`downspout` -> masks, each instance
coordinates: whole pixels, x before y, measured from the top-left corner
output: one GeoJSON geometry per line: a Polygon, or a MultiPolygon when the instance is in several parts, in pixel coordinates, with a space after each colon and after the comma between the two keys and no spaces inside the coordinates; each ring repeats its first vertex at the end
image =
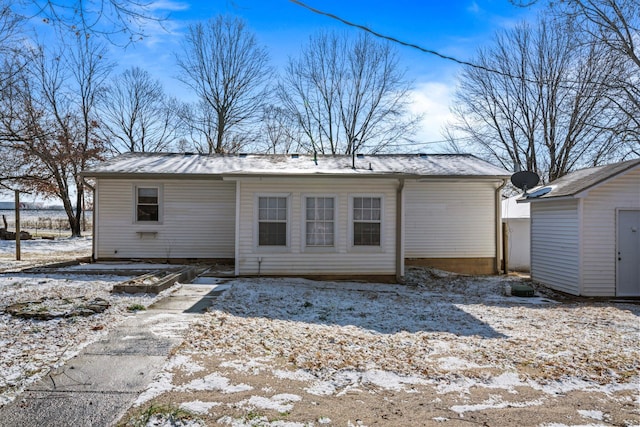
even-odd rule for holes
{"type": "Polygon", "coordinates": [[[234,276],[239,276],[240,270],[239,261],[240,247],[239,249],[240,237],[240,209],[241,197],[240,199],[241,184],[238,179],[235,183],[236,200],[235,207],[235,230],[234,265],[234,276]]]}
{"type": "Polygon", "coordinates": [[[502,249],[502,217],[501,213],[502,209],[501,207],[502,205],[501,190],[505,187],[508,182],[508,179],[503,179],[501,185],[496,188],[495,193],[495,228],[496,226],[495,235],[495,249],[496,253],[495,262],[495,270],[496,274],[500,274],[502,271],[501,267],[502,249]]]}
{"type": "Polygon", "coordinates": [[[403,227],[404,223],[403,219],[404,215],[403,208],[403,191],[405,183],[405,179],[399,179],[399,183],[396,195],[396,280],[398,283],[402,283],[404,272],[404,238],[403,227]]]}
{"type": "Polygon", "coordinates": [[[83,175],[82,181],[85,186],[91,190],[92,194],[93,203],[92,216],[92,253],[91,258],[92,262],[96,262],[96,227],[97,229],[96,216],[97,207],[96,198],[96,191],[95,187],[90,184],[86,181],[85,177],[83,175]]]}

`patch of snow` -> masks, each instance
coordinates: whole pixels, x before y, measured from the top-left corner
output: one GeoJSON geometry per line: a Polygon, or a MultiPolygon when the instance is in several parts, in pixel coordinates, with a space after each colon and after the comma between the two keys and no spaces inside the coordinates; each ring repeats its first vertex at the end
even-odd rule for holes
{"type": "MultiPolygon", "coordinates": [[[[92,246],[92,237],[81,237],[79,238],[59,238],[52,240],[39,239],[23,240],[20,243],[21,253],[25,255],[34,254],[48,255],[54,253],[67,253],[86,252],[87,256],[91,254],[92,246]]],[[[15,240],[0,240],[0,255],[15,255],[15,240]]]]}
{"type": "Polygon", "coordinates": [[[319,381],[304,389],[307,393],[318,396],[328,396],[333,395],[336,391],[336,387],[331,383],[327,381],[319,381]]]}
{"type": "Polygon", "coordinates": [[[241,401],[236,405],[251,409],[256,408],[272,410],[282,413],[288,412],[293,409],[293,403],[303,400],[300,396],[291,394],[280,394],[272,396],[271,398],[259,396],[253,396],[246,400],[241,401]]]}
{"type": "Polygon", "coordinates": [[[603,421],[604,419],[604,414],[602,411],[594,410],[578,410],[577,412],[582,416],[588,418],[595,419],[593,420],[603,421]]]}
{"type": "Polygon", "coordinates": [[[243,360],[239,359],[231,361],[223,362],[219,365],[222,367],[231,368],[237,371],[246,373],[250,372],[256,375],[260,372],[266,369],[268,365],[268,360],[264,358],[255,358],[257,359],[243,360]]]}
{"type": "Polygon", "coordinates": [[[464,405],[455,405],[450,408],[453,411],[461,415],[466,412],[479,411],[489,409],[500,409],[509,407],[520,408],[532,406],[539,406],[544,404],[544,401],[540,400],[535,400],[524,402],[508,402],[504,401],[498,396],[491,396],[488,400],[480,404],[464,405]]]}
{"type": "Polygon", "coordinates": [[[251,390],[254,388],[246,384],[231,385],[229,379],[216,373],[212,373],[202,378],[196,379],[185,385],[175,388],[180,391],[203,391],[216,390],[226,394],[234,393],[251,390]]]}
{"type": "Polygon", "coordinates": [[[177,368],[187,373],[187,375],[192,375],[205,369],[204,367],[194,362],[190,356],[184,355],[176,355],[169,360],[165,366],[165,370],[171,370],[177,368]]]}
{"type": "Polygon", "coordinates": [[[203,415],[207,414],[212,407],[219,406],[223,404],[219,402],[205,402],[198,400],[194,401],[186,402],[180,404],[180,408],[195,414],[203,415]]]}
{"type": "Polygon", "coordinates": [[[152,382],[143,393],[141,393],[135,401],[133,406],[137,407],[145,403],[154,398],[172,390],[173,388],[172,379],[173,381],[173,374],[164,371],[157,374],[154,378],[152,382]]]}

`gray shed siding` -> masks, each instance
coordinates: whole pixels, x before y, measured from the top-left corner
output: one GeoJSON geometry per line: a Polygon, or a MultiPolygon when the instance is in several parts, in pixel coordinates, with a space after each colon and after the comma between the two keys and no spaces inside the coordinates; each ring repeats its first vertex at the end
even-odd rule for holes
{"type": "Polygon", "coordinates": [[[580,238],[578,200],[569,200],[567,201],[546,201],[531,204],[531,274],[533,280],[560,291],[576,295],[580,293],[580,256],[579,252],[580,238]]]}
{"type": "Polygon", "coordinates": [[[97,259],[122,258],[234,258],[235,204],[235,183],[209,180],[124,180],[98,179],[96,185],[96,198],[95,202],[97,219],[95,232],[96,255],[97,259]],[[161,195],[160,199],[161,221],[157,223],[135,223],[135,190],[136,186],[159,186],[161,195]]]}
{"type": "Polygon", "coordinates": [[[597,188],[592,189],[584,200],[583,213],[583,290],[582,294],[586,296],[616,296],[616,270],[617,208],[633,208],[640,209],[640,169],[610,180],[597,188]]]}

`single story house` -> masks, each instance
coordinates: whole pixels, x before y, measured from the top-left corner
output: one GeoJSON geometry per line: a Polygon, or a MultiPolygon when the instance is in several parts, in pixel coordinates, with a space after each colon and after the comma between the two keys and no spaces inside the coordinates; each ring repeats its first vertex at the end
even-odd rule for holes
{"type": "Polygon", "coordinates": [[[93,258],[97,260],[131,259],[229,261],[234,262],[236,275],[385,276],[398,279],[404,275],[405,263],[477,274],[489,274],[498,272],[501,260],[501,190],[510,176],[509,172],[470,155],[372,155],[340,156],[231,154],[202,155],[187,153],[127,153],[104,162],[82,173],[94,190],[93,258]]]}
{"type": "Polygon", "coordinates": [[[533,280],[554,289],[571,294],[587,296],[640,296],[640,158],[629,161],[575,171],[545,186],[534,189],[518,201],[530,203],[531,229],[531,275],[533,280]]]}
{"type": "Polygon", "coordinates": [[[523,203],[517,203],[517,199],[521,197],[518,195],[507,198],[502,201],[502,221],[505,226],[507,234],[505,252],[504,256],[509,271],[519,271],[526,272],[530,271],[530,219],[529,204],[523,203]]]}

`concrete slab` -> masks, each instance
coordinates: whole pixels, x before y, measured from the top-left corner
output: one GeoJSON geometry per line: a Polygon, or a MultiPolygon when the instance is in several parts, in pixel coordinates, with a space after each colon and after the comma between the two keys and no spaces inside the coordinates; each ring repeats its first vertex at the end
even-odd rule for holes
{"type": "Polygon", "coordinates": [[[170,295],[173,296],[205,296],[213,292],[216,292],[219,286],[220,285],[212,285],[184,285],[179,289],[170,295]]]}
{"type": "Polygon", "coordinates": [[[165,338],[160,338],[155,334],[138,327],[137,329],[130,329],[118,330],[102,339],[91,344],[85,348],[84,353],[91,355],[108,355],[112,356],[119,355],[138,355],[159,356],[167,354],[171,348],[175,345],[175,341],[165,338]]]}
{"type": "Polygon", "coordinates": [[[195,299],[190,296],[171,296],[161,300],[150,306],[150,310],[176,311],[193,313],[194,311],[193,307],[196,305],[205,307],[211,305],[211,299],[206,297],[195,299]]]}
{"type": "Polygon", "coordinates": [[[59,427],[72,425],[83,426],[112,426],[126,411],[138,395],[145,390],[155,374],[160,370],[173,347],[179,344],[192,321],[211,304],[213,298],[227,289],[228,285],[219,286],[214,284],[184,285],[181,289],[150,307],[126,318],[106,336],[88,346],[77,356],[57,370],[30,387],[13,402],[0,408],[0,427],[40,426],[59,427]]]}
{"type": "Polygon", "coordinates": [[[16,400],[0,409],[0,424],[4,427],[31,427],[38,426],[57,427],[80,426],[105,426],[114,424],[137,397],[138,393],[131,392],[111,393],[103,393],[97,392],[91,393],[27,391],[16,400]]]}
{"type": "Polygon", "coordinates": [[[114,393],[123,392],[142,393],[153,377],[162,367],[166,360],[166,353],[161,356],[138,356],[84,355],[71,360],[56,372],[49,375],[27,389],[31,391],[68,392],[70,391],[114,393]]]}

